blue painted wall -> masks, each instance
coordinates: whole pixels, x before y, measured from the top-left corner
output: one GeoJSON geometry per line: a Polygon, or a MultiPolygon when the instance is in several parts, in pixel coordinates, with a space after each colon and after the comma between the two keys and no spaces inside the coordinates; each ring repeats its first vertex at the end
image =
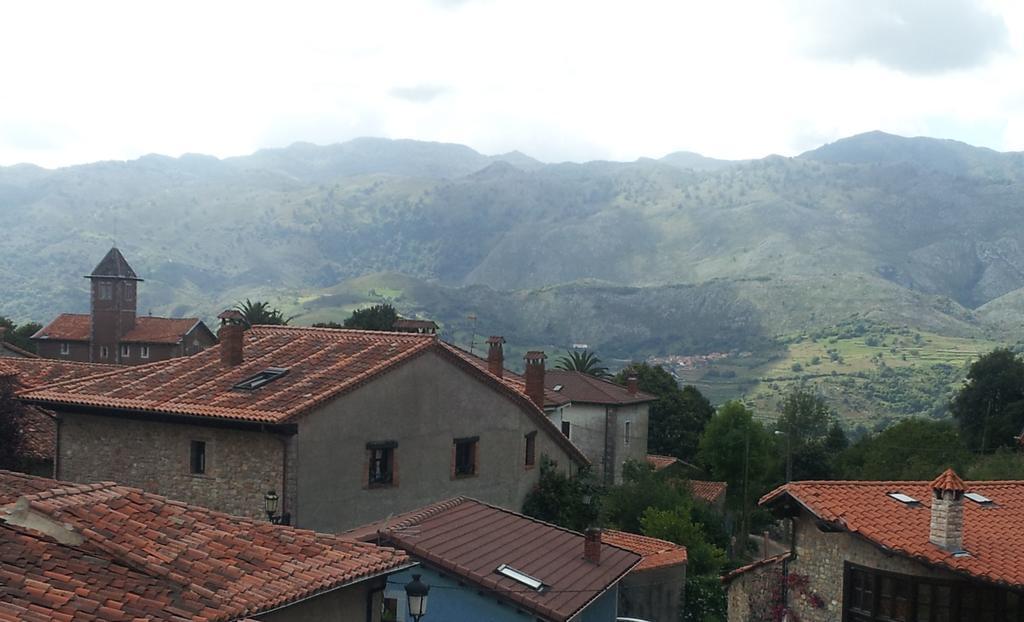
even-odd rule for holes
{"type": "MultiPolygon", "coordinates": [[[[518,611],[514,606],[500,602],[496,598],[479,594],[471,587],[461,586],[449,576],[442,576],[427,566],[420,566],[389,575],[384,597],[398,600],[398,622],[409,622],[404,586],[411,581],[413,574],[421,574],[421,580],[431,586],[428,601],[428,611],[421,622],[532,622],[537,619],[528,613],[518,611]]],[[[581,622],[614,622],[617,609],[617,586],[601,596],[573,620],[581,622]]]]}

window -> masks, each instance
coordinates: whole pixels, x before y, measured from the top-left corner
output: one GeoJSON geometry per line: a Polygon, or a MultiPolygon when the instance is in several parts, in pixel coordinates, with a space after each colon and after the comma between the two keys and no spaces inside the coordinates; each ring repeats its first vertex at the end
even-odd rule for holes
{"type": "Polygon", "coordinates": [[[130,346],[128,345],[122,345],[121,348],[121,357],[125,358],[129,358],[130,356],[130,346]]]}
{"type": "Polygon", "coordinates": [[[62,342],[60,345],[60,354],[62,355],[66,355],[70,354],[70,344],[66,342],[62,342]]]}
{"type": "Polygon", "coordinates": [[[246,390],[251,391],[263,386],[287,374],[289,369],[284,368],[270,367],[234,385],[233,389],[246,390]]]}
{"type": "Polygon", "coordinates": [[[109,357],[109,348],[106,346],[101,346],[100,349],[100,358],[105,359],[109,357]]]}
{"type": "Polygon", "coordinates": [[[567,438],[571,439],[571,422],[563,420],[561,424],[561,430],[563,435],[567,438]]]}
{"type": "Polygon", "coordinates": [[[150,346],[140,346],[140,358],[145,359],[150,358],[150,346]]]}
{"type": "Polygon", "coordinates": [[[525,435],[525,455],[524,466],[531,467],[535,465],[536,439],[537,431],[533,431],[525,435]]]}
{"type": "Polygon", "coordinates": [[[624,425],[624,444],[629,446],[631,438],[631,421],[627,420],[624,425]]]}
{"type": "Polygon", "coordinates": [[[98,286],[98,296],[100,300],[111,300],[113,288],[112,283],[108,282],[101,281],[98,286]]]}
{"type": "Polygon", "coordinates": [[[398,442],[389,441],[367,443],[368,459],[368,471],[367,482],[369,487],[380,487],[395,485],[394,468],[394,454],[398,442]]]}
{"type": "Polygon", "coordinates": [[[200,475],[206,473],[206,442],[193,440],[190,445],[190,473],[200,475]]]}
{"type": "Polygon", "coordinates": [[[382,601],[381,616],[380,618],[381,622],[397,622],[398,618],[398,599],[385,597],[382,601]]]}
{"type": "Polygon", "coordinates": [[[134,299],[135,291],[135,283],[130,281],[125,284],[125,300],[130,301],[134,299]]]}
{"type": "Polygon", "coordinates": [[[477,471],[477,448],[479,437],[470,437],[468,438],[460,438],[454,440],[454,471],[453,475],[456,477],[463,477],[475,475],[477,471]]]}
{"type": "Polygon", "coordinates": [[[540,592],[544,591],[545,586],[543,582],[517,569],[506,564],[501,564],[496,570],[497,573],[514,580],[536,591],[540,592]]]}

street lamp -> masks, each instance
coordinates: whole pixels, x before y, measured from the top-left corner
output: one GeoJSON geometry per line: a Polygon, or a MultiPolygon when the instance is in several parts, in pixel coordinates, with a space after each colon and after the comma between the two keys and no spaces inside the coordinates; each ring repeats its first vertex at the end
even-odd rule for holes
{"type": "Polygon", "coordinates": [[[414,622],[419,622],[426,613],[427,609],[428,594],[430,587],[420,580],[421,575],[414,574],[411,581],[404,587],[407,595],[409,615],[413,618],[414,622]]]}
{"type": "Polygon", "coordinates": [[[290,524],[290,514],[286,513],[277,516],[279,500],[279,495],[273,490],[269,490],[264,497],[264,510],[270,523],[275,524],[281,524],[286,525],[290,524]]]}

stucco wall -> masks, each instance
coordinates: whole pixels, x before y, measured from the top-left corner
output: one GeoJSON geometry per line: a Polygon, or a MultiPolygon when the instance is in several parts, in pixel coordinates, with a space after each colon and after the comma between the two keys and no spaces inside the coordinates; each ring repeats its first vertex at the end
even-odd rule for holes
{"type": "Polygon", "coordinates": [[[626,575],[619,585],[619,606],[618,615],[625,617],[632,617],[646,620],[676,622],[679,618],[683,601],[683,591],[685,586],[686,564],[632,572],[626,575]]]}
{"type": "Polygon", "coordinates": [[[411,620],[407,615],[407,604],[404,586],[411,581],[413,574],[421,575],[421,580],[431,587],[428,599],[428,607],[424,622],[430,620],[447,621],[532,622],[534,617],[519,609],[492,596],[488,596],[472,587],[459,583],[457,579],[447,574],[443,575],[429,567],[421,566],[390,575],[384,596],[397,599],[399,621],[411,620]]]}
{"type": "Polygon", "coordinates": [[[270,613],[254,616],[255,619],[267,622],[354,622],[367,621],[368,603],[369,593],[374,590],[384,588],[386,578],[377,578],[341,588],[313,598],[291,605],[270,613]]]}
{"type": "Polygon", "coordinates": [[[648,434],[648,405],[644,404],[618,407],[583,403],[575,403],[561,409],[560,420],[570,422],[570,439],[592,461],[594,473],[600,480],[604,480],[605,448],[611,449],[610,463],[615,467],[613,483],[622,483],[622,466],[627,460],[646,461],[648,434]],[[606,422],[611,422],[614,430],[610,437],[606,437],[606,422]],[[630,440],[626,440],[626,421],[630,422],[630,440]]]}
{"type": "Polygon", "coordinates": [[[283,462],[282,437],[266,433],[88,415],[62,413],[59,429],[59,448],[58,479],[76,482],[114,481],[164,495],[170,498],[242,516],[266,518],[262,511],[264,493],[271,488],[281,493],[283,462]],[[206,442],[206,472],[203,476],[190,474],[190,443],[194,440],[206,442]]]}
{"type": "Polygon", "coordinates": [[[519,511],[527,494],[537,481],[541,456],[548,455],[566,470],[572,462],[564,450],[521,407],[474,376],[433,353],[426,353],[301,419],[296,439],[298,492],[296,525],[324,532],[340,531],[462,494],[519,511]],[[366,488],[366,442],[396,441],[395,460],[398,484],[382,488],[366,488]],[[477,475],[453,480],[451,470],[453,438],[479,436],[477,475]],[[526,434],[536,430],[536,467],[525,468],[526,434]]]}
{"type": "MultiPolygon", "coordinates": [[[[805,512],[796,520],[796,557],[789,564],[789,573],[809,576],[809,590],[822,598],[826,605],[821,609],[814,608],[803,598],[790,591],[789,606],[795,610],[804,622],[828,622],[841,619],[842,609],[844,562],[850,562],[871,568],[904,574],[946,579],[958,579],[957,575],[950,572],[935,569],[902,556],[886,554],[875,546],[859,538],[844,532],[821,532],[805,512]]],[[[879,503],[891,502],[887,499],[880,499],[879,503]]],[[[919,508],[923,512],[927,512],[928,508],[919,508]]]]}

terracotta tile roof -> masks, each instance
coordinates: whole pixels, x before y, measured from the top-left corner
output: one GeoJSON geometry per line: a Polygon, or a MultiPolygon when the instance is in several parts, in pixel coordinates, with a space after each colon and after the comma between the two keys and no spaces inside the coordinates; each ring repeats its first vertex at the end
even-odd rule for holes
{"type": "Polygon", "coordinates": [[[45,461],[52,460],[56,452],[56,423],[52,416],[42,409],[34,407],[27,407],[22,420],[22,454],[26,457],[34,460],[45,461]]]}
{"type": "Polygon", "coordinates": [[[48,339],[66,341],[89,341],[91,330],[91,316],[87,314],[78,314],[62,313],[32,336],[32,339],[48,339]]]}
{"type": "Polygon", "coordinates": [[[642,560],[639,565],[634,568],[634,572],[666,567],[686,563],[687,559],[687,552],[685,547],[668,541],[632,533],[614,530],[605,530],[602,535],[603,541],[615,546],[632,551],[642,556],[642,560]]]}
{"type": "Polygon", "coordinates": [[[759,503],[771,505],[791,499],[817,517],[867,540],[886,550],[907,556],[927,564],[966,574],[982,580],[1016,586],[1024,586],[1024,567],[1019,554],[1024,548],[1024,481],[970,481],[965,483],[966,490],[988,497],[994,503],[983,505],[965,498],[963,540],[968,556],[957,556],[929,542],[932,483],[924,481],[806,481],[787,484],[767,494],[759,503]],[[905,494],[921,502],[909,505],[887,496],[895,491],[905,494]]]}
{"type": "Polygon", "coordinates": [[[584,535],[466,497],[458,497],[399,516],[384,524],[369,525],[345,534],[371,538],[375,530],[380,541],[406,550],[414,557],[508,601],[540,617],[557,621],[568,620],[615,584],[641,561],[640,555],[608,543],[602,543],[600,565],[583,559],[584,535]],[[500,564],[506,564],[544,583],[545,589],[538,591],[496,572],[500,564]]]}
{"type": "Polygon", "coordinates": [[[13,503],[22,496],[31,495],[53,489],[60,486],[61,482],[51,479],[4,470],[0,470],[0,507],[13,503]]]}
{"type": "MultiPolygon", "coordinates": [[[[138,316],[134,327],[122,338],[122,342],[134,343],[177,344],[194,327],[200,322],[198,318],[169,318],[150,316],[138,316]]],[[[65,314],[60,315],[33,335],[32,339],[40,339],[66,341],[90,341],[91,316],[86,314],[65,314]]]]}
{"type": "Polygon", "coordinates": [[[114,365],[98,364],[40,358],[25,359],[4,359],[3,364],[17,373],[19,382],[23,388],[32,388],[63,381],[81,379],[124,368],[114,365]]]}
{"type": "Polygon", "coordinates": [[[17,376],[19,372],[12,367],[7,365],[2,361],[0,361],[0,378],[7,378],[17,376]]]}
{"type": "Polygon", "coordinates": [[[233,620],[255,615],[346,584],[387,573],[411,565],[405,552],[318,533],[226,515],[111,483],[76,485],[48,480],[27,483],[26,476],[0,471],[0,498],[22,495],[17,504],[0,509],[0,602],[58,620],[233,620]],[[66,525],[84,541],[64,546],[45,534],[11,523],[18,510],[34,512],[57,527],[66,525]]]}
{"type": "Polygon", "coordinates": [[[775,564],[789,559],[791,553],[787,552],[778,555],[757,560],[751,563],[737,568],[723,575],[721,579],[723,583],[727,583],[739,576],[749,571],[769,565],[775,564]]]}
{"type": "MultiPolygon", "coordinates": [[[[490,373],[487,360],[451,344],[443,343],[450,351],[474,366],[522,395],[526,396],[525,378],[521,375],[507,369],[503,370],[503,377],[499,379],[490,373]]],[[[545,407],[555,407],[568,404],[570,400],[566,397],[545,387],[545,407]]]]}
{"type": "Polygon", "coordinates": [[[936,490],[962,492],[965,490],[964,482],[950,467],[931,482],[931,487],[936,490]]]}
{"type": "Polygon", "coordinates": [[[727,482],[696,480],[688,480],[694,497],[707,502],[714,505],[727,491],[727,482]]]}
{"type": "Polygon", "coordinates": [[[244,333],[244,363],[231,368],[221,364],[219,348],[210,348],[194,355],[133,367],[119,367],[114,371],[79,380],[60,382],[21,393],[24,400],[49,407],[64,405],[92,406],[131,412],[195,416],[274,424],[289,423],[304,414],[427,351],[433,351],[502,391],[529,414],[545,432],[581,465],[590,462],[526,396],[462,356],[457,348],[439,341],[435,335],[426,334],[257,325],[244,333]],[[289,373],[254,391],[233,389],[236,384],[271,367],[287,369],[289,373]]]}
{"type": "Polygon", "coordinates": [[[657,455],[653,454],[648,454],[646,457],[648,463],[653,467],[655,471],[660,471],[682,461],[677,458],[670,456],[657,455]]]}
{"type": "Polygon", "coordinates": [[[643,403],[657,400],[655,396],[642,392],[630,394],[626,387],[578,371],[548,370],[545,375],[545,388],[554,391],[558,386],[562,387],[556,392],[572,402],[579,403],[626,405],[643,403]]]}

